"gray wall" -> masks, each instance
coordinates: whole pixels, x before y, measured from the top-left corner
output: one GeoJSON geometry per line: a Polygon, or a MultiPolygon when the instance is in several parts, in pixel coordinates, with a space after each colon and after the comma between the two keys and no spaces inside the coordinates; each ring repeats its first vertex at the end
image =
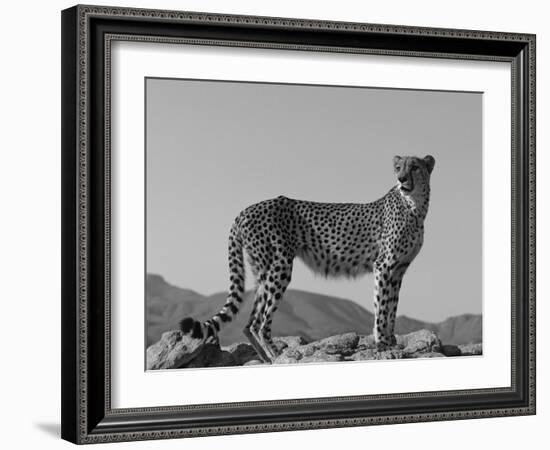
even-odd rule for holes
{"type": "MultiPolygon", "coordinates": [[[[368,202],[383,196],[395,183],[391,161],[393,155],[433,155],[437,161],[432,177],[432,199],[426,223],[424,247],[410,268],[404,280],[398,313],[432,321],[467,312],[481,313],[482,93],[472,93],[283,85],[179,80],[148,79],[146,83],[147,205],[147,272],[162,274],[168,282],[206,294],[224,291],[228,285],[226,246],[228,232],[235,215],[249,204],[282,194],[293,198],[329,202],[368,202]]],[[[323,280],[297,261],[291,287],[352,299],[372,311],[372,276],[356,280],[323,280]]]]}

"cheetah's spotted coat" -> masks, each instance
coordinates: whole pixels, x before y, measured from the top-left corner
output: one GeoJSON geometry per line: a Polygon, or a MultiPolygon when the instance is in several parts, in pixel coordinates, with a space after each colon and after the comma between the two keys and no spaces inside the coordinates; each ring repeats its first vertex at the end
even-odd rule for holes
{"type": "Polygon", "coordinates": [[[431,155],[424,158],[395,156],[393,163],[398,182],[388,193],[378,200],[366,204],[343,203],[323,203],[295,200],[282,196],[249,206],[238,215],[231,229],[229,241],[230,292],[222,310],[204,323],[187,318],[179,322],[182,331],[206,342],[216,341],[219,330],[237,314],[244,295],[244,271],[243,250],[247,255],[256,283],[255,305],[244,332],[263,361],[272,362],[279,354],[271,339],[272,318],[291,280],[293,261],[297,257],[313,270],[328,277],[355,277],[367,272],[374,272],[374,305],[375,317],[373,333],[379,350],[396,344],[394,330],[399,291],[405,271],[419,251],[423,243],[424,223],[428,208],[430,193],[430,175],[436,162],[431,155]]]}

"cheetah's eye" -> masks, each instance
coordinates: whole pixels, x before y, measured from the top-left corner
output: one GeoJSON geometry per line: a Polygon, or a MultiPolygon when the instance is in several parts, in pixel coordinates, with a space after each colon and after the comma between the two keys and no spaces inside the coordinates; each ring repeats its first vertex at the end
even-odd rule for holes
{"type": "Polygon", "coordinates": [[[412,169],[414,171],[416,171],[420,168],[417,166],[413,166],[412,169]]]}

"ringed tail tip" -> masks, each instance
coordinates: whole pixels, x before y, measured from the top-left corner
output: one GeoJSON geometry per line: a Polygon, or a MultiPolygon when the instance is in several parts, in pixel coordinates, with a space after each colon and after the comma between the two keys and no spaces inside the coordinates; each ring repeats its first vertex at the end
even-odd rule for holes
{"type": "Polygon", "coordinates": [[[190,334],[192,339],[203,339],[204,337],[203,328],[201,322],[197,321],[190,317],[186,317],[179,322],[179,326],[181,331],[185,334],[190,334]]]}

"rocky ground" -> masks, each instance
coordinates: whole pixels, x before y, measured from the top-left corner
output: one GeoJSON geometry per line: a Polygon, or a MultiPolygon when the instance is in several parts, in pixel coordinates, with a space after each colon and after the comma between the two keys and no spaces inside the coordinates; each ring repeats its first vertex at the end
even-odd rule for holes
{"type": "MultiPolygon", "coordinates": [[[[397,336],[397,344],[394,348],[377,352],[373,336],[358,335],[354,332],[336,335],[309,343],[301,337],[292,336],[272,338],[275,344],[281,352],[274,364],[285,364],[395,359],[445,357],[482,355],[482,344],[452,345],[444,345],[433,331],[420,330],[408,334],[397,336]]],[[[198,342],[188,338],[179,331],[174,330],[163,333],[161,339],[147,348],[147,369],[193,368],[254,365],[262,364],[250,343],[237,343],[224,347],[212,344],[200,346],[198,342]]]]}

